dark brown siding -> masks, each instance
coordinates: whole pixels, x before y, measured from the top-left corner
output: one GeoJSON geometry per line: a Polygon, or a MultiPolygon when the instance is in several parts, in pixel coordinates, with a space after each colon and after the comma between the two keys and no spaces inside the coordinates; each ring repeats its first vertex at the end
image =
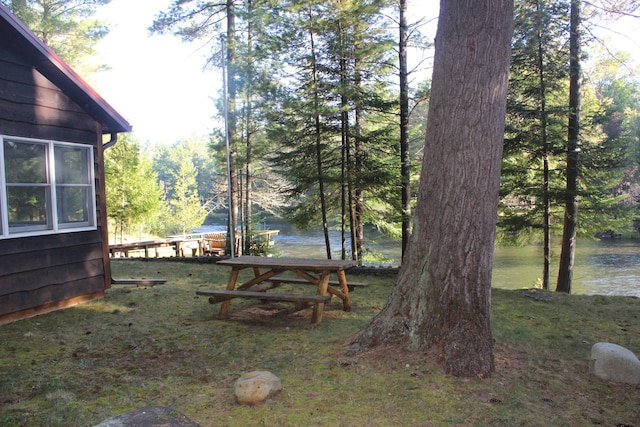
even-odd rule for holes
{"type": "Polygon", "coordinates": [[[69,142],[95,144],[96,132],[96,122],[81,107],[74,103],[63,93],[37,71],[27,64],[22,63],[16,55],[0,46],[0,132],[8,135],[35,138],[50,139],[69,142]]]}
{"type": "Polygon", "coordinates": [[[108,251],[104,199],[104,185],[101,125],[41,74],[22,60],[19,54],[2,45],[0,39],[0,134],[86,144],[94,147],[97,202],[98,230],[0,240],[0,323],[58,308],[102,295],[110,280],[108,269],[108,251]]]}

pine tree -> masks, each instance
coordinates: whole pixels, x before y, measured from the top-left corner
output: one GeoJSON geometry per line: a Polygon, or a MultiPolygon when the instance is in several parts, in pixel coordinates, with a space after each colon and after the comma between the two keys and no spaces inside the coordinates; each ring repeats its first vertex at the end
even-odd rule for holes
{"type": "Polygon", "coordinates": [[[107,23],[91,18],[97,7],[108,4],[111,0],[0,0],[5,5],[37,36],[67,63],[71,65],[75,70],[86,78],[90,78],[91,74],[108,65],[102,64],[97,65],[88,61],[95,53],[95,45],[109,33],[107,23]]]}
{"type": "Polygon", "coordinates": [[[105,173],[107,210],[108,218],[115,223],[114,238],[122,243],[125,234],[132,231],[133,226],[145,224],[161,207],[161,194],[156,175],[152,170],[151,161],[141,156],[139,143],[128,134],[119,139],[118,143],[105,152],[105,173]]]}
{"type": "Polygon", "coordinates": [[[538,0],[516,2],[514,37],[513,41],[510,86],[508,98],[502,182],[502,213],[499,224],[508,232],[525,233],[529,230],[542,230],[544,245],[542,284],[544,289],[549,289],[551,256],[550,241],[553,220],[558,216],[555,207],[563,182],[558,171],[558,155],[562,150],[565,131],[564,122],[564,97],[566,86],[568,53],[562,48],[568,37],[566,25],[568,11],[563,2],[538,0]]]}
{"type": "MultiPolygon", "coordinates": [[[[321,222],[325,229],[326,240],[329,218],[337,219],[342,228],[342,258],[351,252],[351,257],[363,261],[364,223],[368,216],[367,196],[390,195],[381,191],[375,192],[384,180],[384,186],[391,187],[397,183],[398,172],[390,167],[393,158],[398,159],[397,144],[390,136],[397,136],[397,128],[393,127],[395,107],[387,90],[392,61],[393,44],[380,19],[380,12],[383,2],[345,1],[329,5],[308,3],[298,9],[292,7],[286,17],[292,23],[284,27],[290,30],[283,33],[283,39],[308,42],[304,45],[294,44],[283,54],[295,71],[294,79],[289,78],[282,90],[286,100],[278,111],[271,139],[284,142],[275,158],[276,163],[293,185],[290,197],[295,201],[289,215],[294,223],[303,226],[321,222]],[[353,246],[346,247],[348,232],[353,246]],[[313,177],[308,173],[314,169],[313,177]]],[[[331,248],[327,242],[328,257],[331,248]]]]}
{"type": "Polygon", "coordinates": [[[207,212],[198,194],[197,185],[195,178],[196,174],[196,170],[191,161],[186,158],[181,164],[179,170],[174,173],[175,183],[172,196],[169,200],[169,210],[176,228],[181,234],[185,234],[198,227],[204,222],[207,212]]]}

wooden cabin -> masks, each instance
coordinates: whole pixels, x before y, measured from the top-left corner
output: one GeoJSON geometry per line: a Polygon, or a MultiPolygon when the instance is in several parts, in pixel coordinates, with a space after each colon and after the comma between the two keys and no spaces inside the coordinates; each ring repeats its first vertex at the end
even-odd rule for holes
{"type": "Polygon", "coordinates": [[[111,284],[106,212],[103,151],[116,142],[118,133],[131,131],[131,125],[106,102],[4,6],[0,2],[0,324],[65,307],[100,297],[111,284]]]}

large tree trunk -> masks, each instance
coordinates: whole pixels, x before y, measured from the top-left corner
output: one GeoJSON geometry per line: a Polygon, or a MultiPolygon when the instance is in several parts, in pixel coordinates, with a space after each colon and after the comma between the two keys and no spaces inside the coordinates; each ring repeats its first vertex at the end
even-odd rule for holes
{"type": "Polygon", "coordinates": [[[580,145],[581,86],[580,45],[580,27],[581,23],[580,12],[580,0],[572,0],[571,4],[570,31],[570,85],[567,153],[567,167],[566,174],[567,178],[562,246],[556,291],[570,293],[572,284],[572,278],[575,254],[578,216],[579,157],[580,145]]]}
{"type": "Polygon", "coordinates": [[[424,160],[413,231],[409,247],[393,292],[385,308],[356,337],[355,343],[365,348],[382,344],[408,345],[417,350],[438,349],[446,372],[458,376],[487,376],[494,370],[493,341],[490,323],[492,258],[495,234],[509,67],[513,12],[513,0],[441,0],[424,160]]]}

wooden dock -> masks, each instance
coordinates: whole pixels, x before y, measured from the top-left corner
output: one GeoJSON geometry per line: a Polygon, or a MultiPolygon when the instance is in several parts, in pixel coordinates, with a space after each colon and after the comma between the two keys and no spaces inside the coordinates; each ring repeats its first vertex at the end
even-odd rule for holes
{"type": "MultiPolygon", "coordinates": [[[[207,236],[214,234],[221,234],[226,236],[226,232],[218,232],[216,233],[194,233],[182,235],[170,236],[165,239],[152,240],[109,245],[109,252],[111,257],[129,257],[132,252],[138,253],[144,251],[144,257],[148,258],[152,256],[157,258],[162,256],[160,250],[162,248],[172,248],[172,253],[168,256],[184,257],[188,255],[195,256],[218,255],[224,254],[224,247],[216,251],[211,251],[207,242],[207,236]]],[[[253,233],[254,239],[261,241],[268,241],[269,245],[273,245],[273,237],[279,233],[279,230],[260,230],[253,233]]],[[[241,236],[236,235],[236,249],[240,247],[240,242],[241,236]]]]}
{"type": "Polygon", "coordinates": [[[158,249],[162,248],[171,247],[173,250],[173,256],[185,256],[185,249],[189,249],[195,244],[196,253],[198,250],[199,244],[199,240],[195,239],[184,240],[176,239],[164,239],[158,240],[146,241],[109,245],[110,257],[120,256],[129,257],[130,252],[143,251],[146,258],[150,257],[151,251],[152,248],[154,251],[154,257],[160,257],[160,253],[158,249]]]}

